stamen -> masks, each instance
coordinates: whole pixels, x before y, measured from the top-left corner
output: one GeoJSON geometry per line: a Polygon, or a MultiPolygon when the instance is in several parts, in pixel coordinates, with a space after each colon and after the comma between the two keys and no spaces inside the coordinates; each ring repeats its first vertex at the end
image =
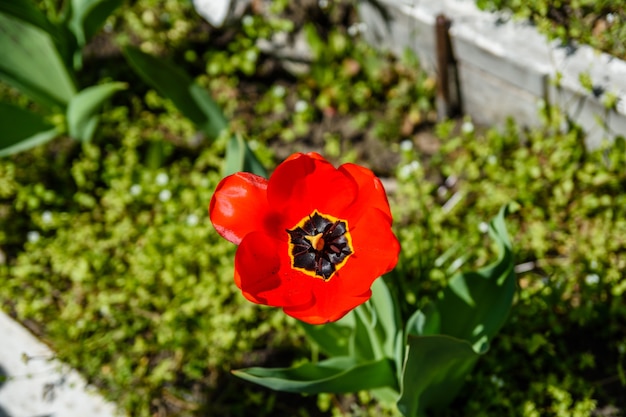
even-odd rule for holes
{"type": "Polygon", "coordinates": [[[324,233],[319,233],[313,236],[307,235],[303,237],[308,240],[313,248],[317,251],[322,251],[324,247],[325,243],[323,237],[324,233]]]}
{"type": "Polygon", "coordinates": [[[292,261],[292,267],[314,277],[318,277],[328,281],[338,269],[342,267],[352,253],[352,243],[346,220],[345,221],[315,211],[303,219],[291,229],[286,230],[290,237],[289,244],[289,255],[292,261]]]}

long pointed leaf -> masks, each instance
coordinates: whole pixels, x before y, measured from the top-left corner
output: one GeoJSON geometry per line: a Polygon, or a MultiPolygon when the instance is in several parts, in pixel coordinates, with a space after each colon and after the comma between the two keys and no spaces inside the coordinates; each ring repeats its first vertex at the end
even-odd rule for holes
{"type": "Polygon", "coordinates": [[[123,0],[71,0],[70,7],[71,16],[68,22],[68,26],[76,38],[79,47],[84,46],[87,42],[102,26],[115,9],[117,9],[123,2],[123,0]]]}
{"type": "MultiPolygon", "coordinates": [[[[183,71],[171,63],[144,53],[134,47],[125,47],[124,52],[128,61],[143,79],[154,88],[163,96],[169,98],[183,114],[195,123],[197,127],[206,133],[208,137],[215,139],[228,127],[228,122],[221,110],[205,89],[196,83],[183,71]]],[[[266,177],[266,170],[258,160],[245,141],[241,137],[233,135],[228,142],[224,170],[224,175],[229,175],[236,172],[245,171],[266,177]]]]}
{"type": "Polygon", "coordinates": [[[316,326],[301,324],[308,336],[326,354],[332,356],[350,355],[365,361],[377,359],[377,355],[396,360],[396,369],[401,369],[403,358],[402,346],[403,342],[399,314],[395,308],[396,304],[383,279],[379,278],[372,286],[372,298],[366,305],[360,306],[337,322],[316,326]]]}
{"type": "Polygon", "coordinates": [[[310,340],[318,346],[323,353],[329,356],[345,356],[349,355],[350,347],[350,339],[355,327],[355,323],[354,312],[351,312],[338,321],[321,325],[311,325],[304,322],[299,322],[310,340]]]}
{"type": "Polygon", "coordinates": [[[356,358],[360,361],[367,361],[379,359],[384,357],[383,349],[376,330],[376,320],[377,322],[376,312],[367,304],[363,304],[355,309],[355,328],[350,347],[350,355],[356,358]]]}
{"type": "Polygon", "coordinates": [[[401,394],[397,404],[399,409],[405,417],[423,417],[427,408],[444,406],[453,398],[461,387],[467,374],[473,367],[479,356],[468,342],[443,335],[436,335],[422,336],[408,335],[407,357],[403,371],[401,394]]]}
{"type": "Polygon", "coordinates": [[[56,31],[55,27],[51,24],[46,17],[36,5],[31,0],[0,0],[0,12],[5,13],[6,15],[14,17],[39,28],[47,32],[52,36],[56,31]]]}
{"type": "Polygon", "coordinates": [[[68,106],[67,111],[67,121],[70,136],[75,139],[83,141],[91,141],[97,124],[98,116],[97,114],[106,100],[116,92],[126,88],[126,84],[118,82],[113,82],[94,86],[86,88],[73,97],[68,106]]]}
{"type": "Polygon", "coordinates": [[[441,321],[441,333],[469,341],[478,351],[488,348],[487,342],[492,338],[503,325],[507,317],[512,304],[516,288],[513,257],[510,240],[506,228],[504,219],[507,208],[503,207],[500,212],[490,223],[489,234],[499,247],[499,257],[495,262],[475,272],[462,273],[455,275],[437,305],[441,321]]]}
{"type": "Polygon", "coordinates": [[[189,91],[195,102],[206,117],[207,123],[201,127],[210,137],[217,137],[224,130],[228,127],[228,122],[218,105],[214,101],[206,90],[196,83],[192,83],[189,91]]]}
{"type": "Polygon", "coordinates": [[[58,135],[57,130],[40,116],[27,110],[5,103],[0,102],[0,157],[23,151],[49,141],[58,135]]]}
{"type": "Polygon", "coordinates": [[[178,67],[169,62],[142,52],[138,48],[126,47],[123,51],[129,63],[145,81],[159,92],[163,96],[171,100],[181,112],[201,129],[210,137],[214,139],[228,126],[228,122],[210,96],[183,71],[178,67]]]}
{"type": "Polygon", "coordinates": [[[504,221],[507,207],[503,207],[490,224],[490,234],[499,247],[499,257],[495,262],[475,272],[461,273],[452,278],[449,286],[438,301],[415,313],[408,321],[406,330],[408,347],[402,378],[402,392],[397,406],[406,417],[424,416],[426,408],[440,408],[450,403],[458,391],[480,355],[485,353],[491,340],[504,323],[510,309],[515,291],[514,264],[510,242],[504,221]]]}
{"type": "Polygon", "coordinates": [[[0,12],[0,48],[2,55],[0,62],[0,78],[40,103],[46,106],[57,106],[64,107],[76,92],[71,76],[62,61],[52,39],[49,34],[37,27],[0,12]]]}
{"type": "Polygon", "coordinates": [[[396,343],[398,333],[402,331],[402,326],[399,312],[396,307],[398,305],[395,299],[389,290],[382,276],[374,282],[372,286],[372,296],[370,302],[377,315],[377,330],[379,339],[382,343],[383,350],[386,356],[390,358],[395,358],[397,351],[396,343]]]}
{"type": "Polygon", "coordinates": [[[325,392],[341,393],[348,392],[354,392],[382,387],[397,388],[392,363],[386,359],[359,364],[352,357],[337,357],[320,362],[316,364],[310,363],[291,368],[249,368],[232,372],[236,375],[247,380],[275,390],[313,394],[325,392]]]}
{"type": "Polygon", "coordinates": [[[246,141],[238,135],[233,135],[228,142],[226,152],[226,157],[224,163],[224,176],[243,171],[250,172],[263,177],[267,176],[266,170],[256,157],[249,147],[246,141]]]}

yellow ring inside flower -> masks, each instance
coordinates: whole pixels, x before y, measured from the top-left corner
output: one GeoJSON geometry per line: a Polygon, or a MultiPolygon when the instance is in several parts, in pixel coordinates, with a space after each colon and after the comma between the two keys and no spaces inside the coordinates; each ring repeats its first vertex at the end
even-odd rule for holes
{"type": "Polygon", "coordinates": [[[347,221],[330,215],[319,213],[316,209],[314,212],[300,220],[295,226],[287,230],[289,237],[288,251],[292,268],[310,276],[328,281],[346,262],[353,253],[352,241],[347,221]]]}

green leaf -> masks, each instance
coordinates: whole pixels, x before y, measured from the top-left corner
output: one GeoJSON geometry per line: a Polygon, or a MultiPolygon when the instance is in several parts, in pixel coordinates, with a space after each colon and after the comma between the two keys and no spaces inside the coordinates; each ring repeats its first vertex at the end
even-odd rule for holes
{"type": "Polygon", "coordinates": [[[2,55],[0,62],[0,78],[43,105],[52,107],[57,106],[64,107],[75,93],[75,87],[71,77],[63,63],[50,35],[41,29],[16,18],[0,12],[0,48],[2,55]]]}
{"type": "Polygon", "coordinates": [[[382,342],[382,349],[386,356],[390,358],[395,358],[397,354],[397,336],[402,332],[402,325],[400,315],[397,309],[397,302],[389,290],[382,276],[374,282],[372,286],[372,295],[370,302],[376,314],[377,320],[376,327],[378,335],[378,339],[382,342]]]}
{"type": "Polygon", "coordinates": [[[499,257],[495,262],[482,268],[476,272],[459,273],[452,278],[443,296],[437,303],[437,309],[440,315],[440,332],[461,339],[469,341],[478,352],[486,350],[489,342],[505,322],[512,304],[516,288],[516,282],[514,270],[514,262],[511,245],[504,220],[507,209],[506,205],[500,211],[498,215],[490,222],[489,233],[499,248],[499,257]]]}
{"type": "MultiPolygon", "coordinates": [[[[161,95],[170,99],[184,115],[193,122],[211,138],[215,139],[227,129],[228,122],[221,110],[206,91],[179,68],[168,62],[144,53],[134,47],[125,47],[124,52],[130,64],[146,82],[158,91],[161,95]]],[[[266,170],[258,160],[245,141],[240,136],[232,136],[228,142],[224,167],[224,175],[229,175],[235,172],[246,171],[262,176],[267,176],[266,170]]]]}
{"type": "Polygon", "coordinates": [[[68,20],[67,25],[75,36],[79,46],[81,49],[94,34],[102,27],[106,20],[113,12],[117,8],[123,3],[123,0],[71,0],[70,7],[70,16],[68,20]]]}
{"type": "Polygon", "coordinates": [[[350,345],[350,356],[354,357],[363,362],[373,360],[380,359],[384,357],[381,341],[378,338],[376,331],[376,312],[372,310],[370,304],[366,303],[354,309],[355,325],[354,333],[350,345]]]}
{"type": "Polygon", "coordinates": [[[214,101],[206,90],[196,83],[192,83],[190,87],[190,93],[198,106],[206,117],[206,121],[204,125],[200,125],[201,129],[207,133],[211,137],[217,137],[224,130],[228,127],[228,122],[218,105],[214,101]]]}
{"type": "Polygon", "coordinates": [[[318,346],[322,352],[330,356],[350,356],[361,362],[365,362],[385,358],[394,360],[395,364],[394,368],[398,371],[398,378],[404,360],[403,351],[404,343],[400,323],[400,318],[395,307],[395,302],[383,279],[379,278],[372,286],[372,298],[366,303],[358,307],[337,322],[314,326],[303,323],[302,325],[310,340],[318,346]]]}
{"type": "MultiPolygon", "coordinates": [[[[404,358],[405,344],[401,319],[400,314],[397,308],[397,301],[388,288],[383,277],[379,277],[372,285],[372,296],[369,302],[376,318],[373,328],[373,332],[370,331],[370,343],[378,343],[378,348],[379,354],[394,361],[394,368],[396,372],[396,378],[399,382],[402,377],[402,369],[404,358]],[[373,335],[376,339],[371,339],[373,335]]],[[[385,389],[377,389],[372,391],[372,394],[380,401],[390,405],[396,403],[399,397],[399,393],[397,390],[385,389]]]]}
{"type": "Polygon", "coordinates": [[[394,374],[392,362],[386,359],[364,363],[357,363],[353,357],[336,357],[315,364],[310,363],[290,368],[251,368],[233,371],[235,375],[244,379],[275,390],[313,394],[325,392],[339,393],[354,392],[382,387],[389,387],[396,388],[396,379],[394,374]]]}
{"type": "Polygon", "coordinates": [[[86,88],[73,97],[68,106],[67,111],[67,119],[69,134],[72,138],[86,142],[91,140],[98,122],[98,113],[105,101],[116,92],[126,88],[126,83],[113,82],[86,88]]]}
{"type": "Polygon", "coordinates": [[[54,37],[56,33],[56,28],[51,24],[46,17],[34,3],[29,0],[0,0],[0,12],[21,20],[24,22],[37,27],[45,31],[54,37]]]}
{"type": "Polygon", "coordinates": [[[406,330],[408,349],[402,375],[402,392],[397,406],[406,417],[423,416],[427,408],[439,408],[449,404],[461,387],[467,375],[472,369],[480,355],[486,352],[491,340],[504,323],[511,307],[515,291],[514,263],[510,242],[504,221],[507,210],[506,205],[491,222],[489,232],[499,248],[499,255],[496,261],[476,272],[460,273],[454,276],[440,299],[414,314],[407,323],[406,330]]]}
{"type": "Polygon", "coordinates": [[[21,108],[5,103],[0,102],[0,157],[23,151],[36,146],[47,142],[56,137],[58,133],[56,129],[37,114],[21,108]]]}
{"type": "Polygon", "coordinates": [[[256,157],[249,147],[246,141],[238,135],[232,135],[227,145],[225,161],[224,162],[224,176],[243,171],[250,172],[263,177],[267,176],[266,170],[256,157]]]}
{"type": "Polygon", "coordinates": [[[436,335],[418,336],[411,334],[408,336],[407,357],[404,366],[400,399],[397,404],[400,411],[405,417],[424,417],[426,408],[446,406],[456,394],[465,380],[466,375],[470,372],[479,356],[468,342],[443,335],[436,335]]]}
{"type": "Polygon", "coordinates": [[[416,335],[432,335],[440,333],[441,323],[440,315],[435,305],[429,302],[425,307],[415,312],[408,320],[406,326],[406,331],[407,337],[409,334],[416,335]]]}
{"type": "Polygon", "coordinates": [[[379,278],[372,284],[372,296],[370,300],[354,310],[355,324],[350,346],[350,355],[358,358],[362,361],[378,359],[385,357],[395,361],[397,371],[401,368],[403,360],[403,339],[399,313],[396,309],[397,304],[388,289],[383,279],[379,278]]]}
{"type": "Polygon", "coordinates": [[[129,63],[144,80],[163,96],[171,100],[181,112],[207,134],[211,138],[215,139],[228,126],[228,122],[217,105],[203,88],[195,83],[187,74],[174,64],[142,52],[138,49],[131,47],[125,47],[123,51],[129,63]]]}
{"type": "Polygon", "coordinates": [[[64,19],[66,26],[62,27],[66,30],[66,46],[71,59],[75,70],[81,69],[83,65],[82,49],[88,42],[101,28],[107,19],[113,12],[117,8],[123,3],[123,0],[72,0],[67,3],[65,18],[64,19]]]}
{"type": "Polygon", "coordinates": [[[329,356],[348,356],[350,349],[350,339],[353,333],[355,325],[354,313],[351,312],[338,321],[321,325],[311,325],[304,322],[300,322],[309,339],[318,346],[323,353],[329,356]]]}

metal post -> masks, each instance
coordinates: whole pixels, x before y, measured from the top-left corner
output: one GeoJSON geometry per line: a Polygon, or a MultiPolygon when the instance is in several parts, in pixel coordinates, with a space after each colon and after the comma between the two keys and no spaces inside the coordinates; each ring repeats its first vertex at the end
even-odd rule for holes
{"type": "Polygon", "coordinates": [[[437,110],[439,121],[456,115],[460,113],[460,95],[456,62],[453,53],[449,33],[451,22],[445,15],[439,14],[436,18],[435,30],[438,77],[437,103],[437,110]]]}

